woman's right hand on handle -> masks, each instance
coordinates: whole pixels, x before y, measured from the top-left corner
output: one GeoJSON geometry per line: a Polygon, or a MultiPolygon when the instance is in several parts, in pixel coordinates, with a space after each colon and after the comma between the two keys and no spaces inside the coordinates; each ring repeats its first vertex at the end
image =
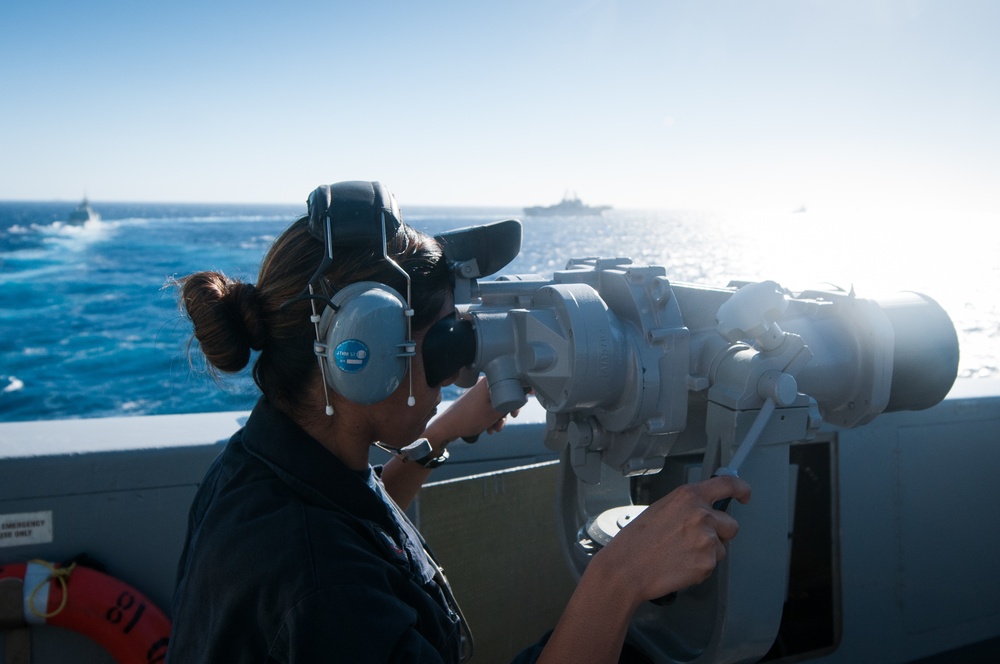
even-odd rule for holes
{"type": "Polygon", "coordinates": [[[705,481],[681,486],[654,503],[615,536],[611,542],[597,554],[591,564],[600,559],[601,566],[610,566],[623,576],[626,585],[640,601],[656,599],[706,580],[726,553],[724,544],[737,535],[739,527],[735,519],[727,513],[713,509],[713,503],[729,496],[744,504],[749,501],[751,492],[748,484],[741,479],[733,477],[716,477],[705,481]]]}
{"type": "Polygon", "coordinates": [[[571,661],[581,664],[610,664],[617,662],[634,612],[644,601],[656,599],[706,580],[725,553],[724,544],[737,535],[738,524],[729,514],[713,509],[713,503],[729,496],[745,504],[750,499],[750,486],[742,480],[734,477],[717,477],[702,482],[681,486],[648,507],[592,558],[561,618],[538,660],[539,664],[560,664],[571,661]]]}

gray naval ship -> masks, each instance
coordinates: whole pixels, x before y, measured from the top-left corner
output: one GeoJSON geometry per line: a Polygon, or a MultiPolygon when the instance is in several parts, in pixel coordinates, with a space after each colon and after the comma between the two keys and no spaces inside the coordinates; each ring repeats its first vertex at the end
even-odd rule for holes
{"type": "Polygon", "coordinates": [[[548,206],[538,206],[524,207],[523,212],[526,217],[551,217],[555,216],[562,217],[584,217],[599,216],[605,211],[611,209],[611,206],[606,205],[592,206],[584,204],[575,193],[571,194],[567,192],[559,203],[548,206]]]}
{"type": "Polygon", "coordinates": [[[67,220],[70,224],[79,225],[86,224],[87,222],[100,221],[101,217],[91,206],[87,198],[85,196],[79,205],[72,211],[68,215],[67,220]]]}
{"type": "MultiPolygon", "coordinates": [[[[411,513],[441,561],[476,636],[475,663],[502,662],[553,626],[588,559],[648,504],[681,484],[717,473],[736,473],[754,486],[751,503],[726,505],[742,526],[727,555],[708,581],[638,610],[628,640],[649,662],[1000,662],[1000,529],[993,509],[1000,456],[1000,380],[955,380],[959,349],[953,324],[931,297],[913,292],[875,297],[844,291],[790,292],[773,282],[737,283],[714,288],[671,282],[662,266],[638,265],[625,258],[576,260],[548,277],[488,279],[499,268],[475,248],[520,244],[520,225],[510,220],[489,226],[478,244],[440,236],[455,263],[457,307],[464,322],[449,349],[465,348],[463,383],[485,372],[496,408],[521,412],[502,432],[472,444],[456,443],[411,513]]],[[[169,606],[191,501],[207,467],[248,413],[213,413],[0,424],[0,648],[6,663],[162,662],[169,635],[169,606]]]]}

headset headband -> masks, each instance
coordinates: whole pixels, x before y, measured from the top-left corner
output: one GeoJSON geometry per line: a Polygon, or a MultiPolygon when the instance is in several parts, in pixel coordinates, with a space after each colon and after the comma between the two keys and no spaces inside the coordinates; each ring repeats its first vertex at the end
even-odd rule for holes
{"type": "Polygon", "coordinates": [[[326,255],[324,269],[332,258],[333,247],[354,247],[377,246],[384,244],[384,238],[393,238],[403,224],[402,217],[394,197],[385,186],[378,182],[360,181],[349,181],[320,186],[311,193],[308,199],[309,230],[312,235],[325,243],[326,255]],[[385,225],[383,238],[382,232],[383,220],[385,225]]]}
{"type": "MultiPolygon", "coordinates": [[[[326,298],[317,298],[315,286],[333,261],[334,249],[365,247],[377,248],[385,261],[402,276],[406,283],[405,298],[397,307],[405,324],[406,336],[394,345],[399,349],[397,356],[406,358],[406,369],[411,369],[411,359],[415,351],[412,333],[411,277],[388,253],[387,240],[395,237],[403,223],[397,203],[387,188],[378,182],[348,181],[319,187],[308,196],[308,227],[311,235],[324,244],[324,257],[307,284],[307,293],[300,297],[309,299],[312,310],[310,318],[316,333],[316,342],[314,346],[324,383],[328,384],[327,366],[323,358],[329,351],[322,338],[319,325],[322,317],[316,308],[316,299],[321,299],[337,313],[341,308],[326,298]]],[[[410,378],[410,392],[407,405],[414,406],[412,371],[408,371],[410,378]]],[[[332,416],[333,410],[326,392],[326,413],[332,416]]],[[[364,282],[372,288],[380,288],[381,284],[364,282]]]]}

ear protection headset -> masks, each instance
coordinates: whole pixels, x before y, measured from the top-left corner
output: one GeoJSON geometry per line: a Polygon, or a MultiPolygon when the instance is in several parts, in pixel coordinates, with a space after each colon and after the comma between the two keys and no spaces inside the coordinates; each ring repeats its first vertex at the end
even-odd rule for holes
{"type": "MultiPolygon", "coordinates": [[[[314,349],[325,384],[350,401],[367,405],[383,400],[396,390],[410,366],[415,349],[412,333],[411,283],[409,275],[387,254],[387,238],[395,236],[403,222],[396,201],[387,188],[378,182],[350,181],[318,187],[308,198],[309,229],[311,234],[324,243],[324,258],[308,284],[308,295],[302,296],[311,300],[312,316],[316,337],[314,349]],[[326,300],[315,293],[315,285],[334,259],[334,250],[348,247],[379,247],[383,258],[406,279],[406,298],[390,287],[374,281],[357,282],[337,290],[319,315],[315,300],[326,300]]],[[[415,405],[411,371],[409,405],[415,405]]],[[[334,414],[326,392],[326,414],[334,414]]]]}

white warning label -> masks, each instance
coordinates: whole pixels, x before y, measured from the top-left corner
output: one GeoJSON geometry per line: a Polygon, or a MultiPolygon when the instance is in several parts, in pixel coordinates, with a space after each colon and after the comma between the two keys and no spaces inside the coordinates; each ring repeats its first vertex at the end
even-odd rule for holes
{"type": "Polygon", "coordinates": [[[48,543],[53,541],[52,511],[37,512],[13,514],[0,514],[0,548],[33,544],[48,543]]]}

